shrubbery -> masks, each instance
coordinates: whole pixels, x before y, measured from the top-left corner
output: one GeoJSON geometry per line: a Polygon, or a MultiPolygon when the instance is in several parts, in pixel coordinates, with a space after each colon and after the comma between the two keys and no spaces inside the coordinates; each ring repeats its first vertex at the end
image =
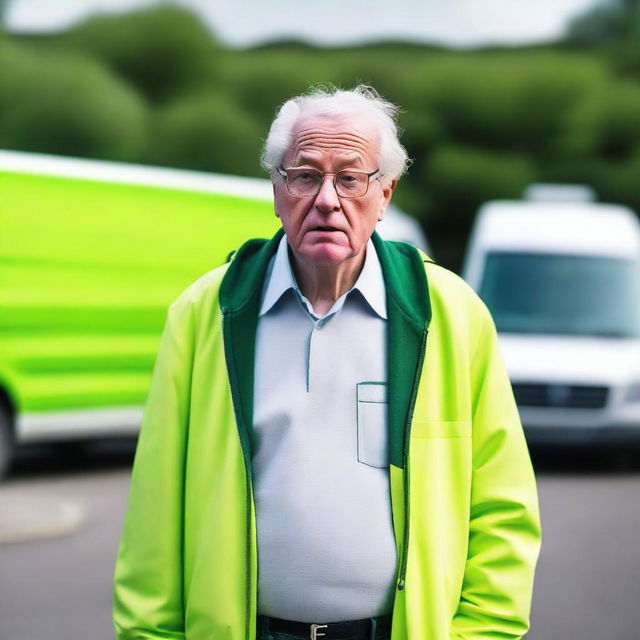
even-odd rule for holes
{"type": "Polygon", "coordinates": [[[626,158],[636,149],[640,139],[640,84],[633,84],[627,81],[609,82],[598,91],[593,91],[573,110],[570,120],[567,124],[566,136],[562,149],[565,153],[580,157],[590,157],[597,156],[616,159],[626,158]]]}
{"type": "Polygon", "coordinates": [[[254,119],[226,94],[205,93],[183,98],[166,106],[157,113],[154,118],[148,159],[155,164],[233,174],[243,174],[260,175],[259,159],[262,133],[254,119]]]}
{"type": "Polygon", "coordinates": [[[14,46],[3,46],[0,51],[0,146],[5,148],[127,161],[137,160],[144,151],[146,143],[147,120],[146,107],[137,92],[97,62],[77,54],[49,54],[45,56],[14,46]]]}
{"type": "Polygon", "coordinates": [[[108,65],[152,101],[168,99],[202,84],[215,80],[218,72],[218,47],[204,25],[191,13],[172,5],[162,5],[122,15],[97,17],[80,24],[61,36],[59,42],[66,47],[93,55],[108,65]]]}

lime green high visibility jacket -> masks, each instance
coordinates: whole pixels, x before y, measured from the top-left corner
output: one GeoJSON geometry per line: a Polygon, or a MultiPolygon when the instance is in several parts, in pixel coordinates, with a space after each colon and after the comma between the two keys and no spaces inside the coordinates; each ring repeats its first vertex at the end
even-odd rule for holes
{"type": "MultiPolygon", "coordinates": [[[[398,556],[397,581],[393,611],[392,640],[445,640],[518,639],[527,631],[534,571],[540,540],[536,485],[510,384],[499,352],[494,325],[486,307],[458,276],[436,265],[408,244],[386,242],[374,233],[373,240],[382,267],[387,293],[390,492],[398,556]]],[[[257,546],[251,470],[254,352],[259,303],[266,268],[282,234],[281,230],[272,240],[249,240],[228,264],[208,273],[189,287],[170,308],[157,359],[134,464],[125,522],[115,571],[114,618],[117,639],[254,640],[257,609],[257,546]]]]}

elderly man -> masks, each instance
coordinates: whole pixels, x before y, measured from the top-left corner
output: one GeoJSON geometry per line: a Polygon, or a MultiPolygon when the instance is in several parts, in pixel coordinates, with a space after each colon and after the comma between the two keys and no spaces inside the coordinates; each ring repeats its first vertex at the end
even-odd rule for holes
{"type": "Polygon", "coordinates": [[[275,211],[284,228],[272,239],[247,241],[227,264],[198,279],[170,308],[157,361],[134,466],[128,509],[116,569],[114,618],[118,639],[269,640],[302,638],[328,640],[467,640],[520,638],[527,631],[533,576],[540,536],[535,483],[518,416],[488,311],[466,284],[408,244],[384,242],[374,231],[408,162],[395,125],[396,108],[365,86],[351,91],[314,92],[285,102],[273,122],[262,159],[273,180],[275,211]]]}

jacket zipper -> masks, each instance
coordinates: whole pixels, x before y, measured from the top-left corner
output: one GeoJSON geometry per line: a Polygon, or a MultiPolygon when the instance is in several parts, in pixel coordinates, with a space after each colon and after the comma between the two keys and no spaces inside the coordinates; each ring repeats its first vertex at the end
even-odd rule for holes
{"type": "MultiPolygon", "coordinates": [[[[251,467],[247,462],[247,458],[243,448],[243,458],[245,469],[245,477],[246,499],[245,511],[246,525],[246,546],[245,550],[247,559],[246,566],[246,573],[245,577],[246,583],[245,600],[246,604],[245,613],[245,633],[244,637],[248,640],[250,637],[251,613],[251,600],[252,596],[251,589],[251,500],[250,498],[252,489],[251,484],[251,467]]],[[[231,345],[228,341],[227,332],[228,334],[227,324],[229,320],[228,309],[222,308],[223,320],[222,327],[223,339],[223,343],[230,354],[231,352],[231,345]]],[[[231,394],[236,422],[239,428],[242,428],[242,417],[236,402],[235,394],[232,392],[231,394]]]]}
{"type": "Polygon", "coordinates": [[[397,585],[397,590],[403,590],[405,587],[405,580],[408,556],[409,530],[409,452],[410,432],[420,378],[422,372],[425,356],[428,328],[425,324],[418,359],[418,363],[413,384],[404,432],[404,446],[403,450],[404,472],[404,477],[403,481],[404,489],[404,525],[402,555],[397,585]]]}

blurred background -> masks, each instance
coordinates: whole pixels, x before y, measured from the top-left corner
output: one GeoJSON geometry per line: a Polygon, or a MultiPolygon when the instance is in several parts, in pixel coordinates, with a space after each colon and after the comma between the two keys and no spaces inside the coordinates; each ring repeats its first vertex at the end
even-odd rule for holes
{"type": "Polygon", "coordinates": [[[640,28],[636,1],[597,4],[588,0],[541,2],[455,2],[446,10],[434,2],[409,2],[390,12],[381,2],[328,3],[323,10],[287,0],[268,7],[257,2],[183,3],[4,0],[2,16],[5,27],[0,53],[0,147],[5,148],[262,177],[258,161],[260,146],[278,104],[315,83],[332,83],[348,88],[359,82],[371,83],[387,98],[403,107],[404,142],[415,163],[395,194],[397,204],[417,218],[438,248],[438,260],[447,267],[459,267],[474,212],[486,199],[519,197],[529,182],[588,182],[603,200],[640,206],[637,176],[640,171],[640,28]]]}
{"type": "Polygon", "coordinates": [[[640,209],[640,0],[470,0],[387,3],[377,0],[323,3],[185,0],[173,3],[126,0],[0,0],[0,151],[0,240],[0,467],[7,466],[0,493],[0,640],[111,639],[111,576],[125,505],[136,427],[167,305],[190,281],[219,264],[243,239],[275,230],[258,154],[278,104],[314,84],[370,85],[403,109],[399,120],[413,165],[398,187],[393,203],[414,221],[405,239],[422,243],[439,263],[465,275],[493,310],[527,432],[538,474],[545,537],[534,599],[531,639],[629,640],[638,636],[636,614],[640,575],[640,457],[636,448],[640,426],[640,245],[637,214],[640,209]],[[552,201],[543,226],[516,226],[512,237],[492,246],[476,216],[496,201],[512,204],[495,229],[505,229],[528,201],[552,201]],[[533,183],[582,186],[570,194],[524,195],[533,183]],[[539,315],[548,305],[555,322],[519,322],[528,308],[539,315]],[[506,256],[506,282],[482,251],[506,256]],[[594,318],[605,307],[609,317],[588,323],[566,322],[565,316],[594,318]],[[537,260],[550,254],[576,257],[589,262],[537,260]],[[55,433],[56,445],[37,444],[46,428],[55,433]],[[205,181],[209,174],[245,177],[241,180],[205,181]],[[562,223],[564,202],[571,210],[571,224],[562,223]],[[522,266],[518,253],[538,256],[522,266]],[[491,287],[480,272],[491,267],[491,287]],[[540,242],[524,247],[523,234],[540,242]]]}

